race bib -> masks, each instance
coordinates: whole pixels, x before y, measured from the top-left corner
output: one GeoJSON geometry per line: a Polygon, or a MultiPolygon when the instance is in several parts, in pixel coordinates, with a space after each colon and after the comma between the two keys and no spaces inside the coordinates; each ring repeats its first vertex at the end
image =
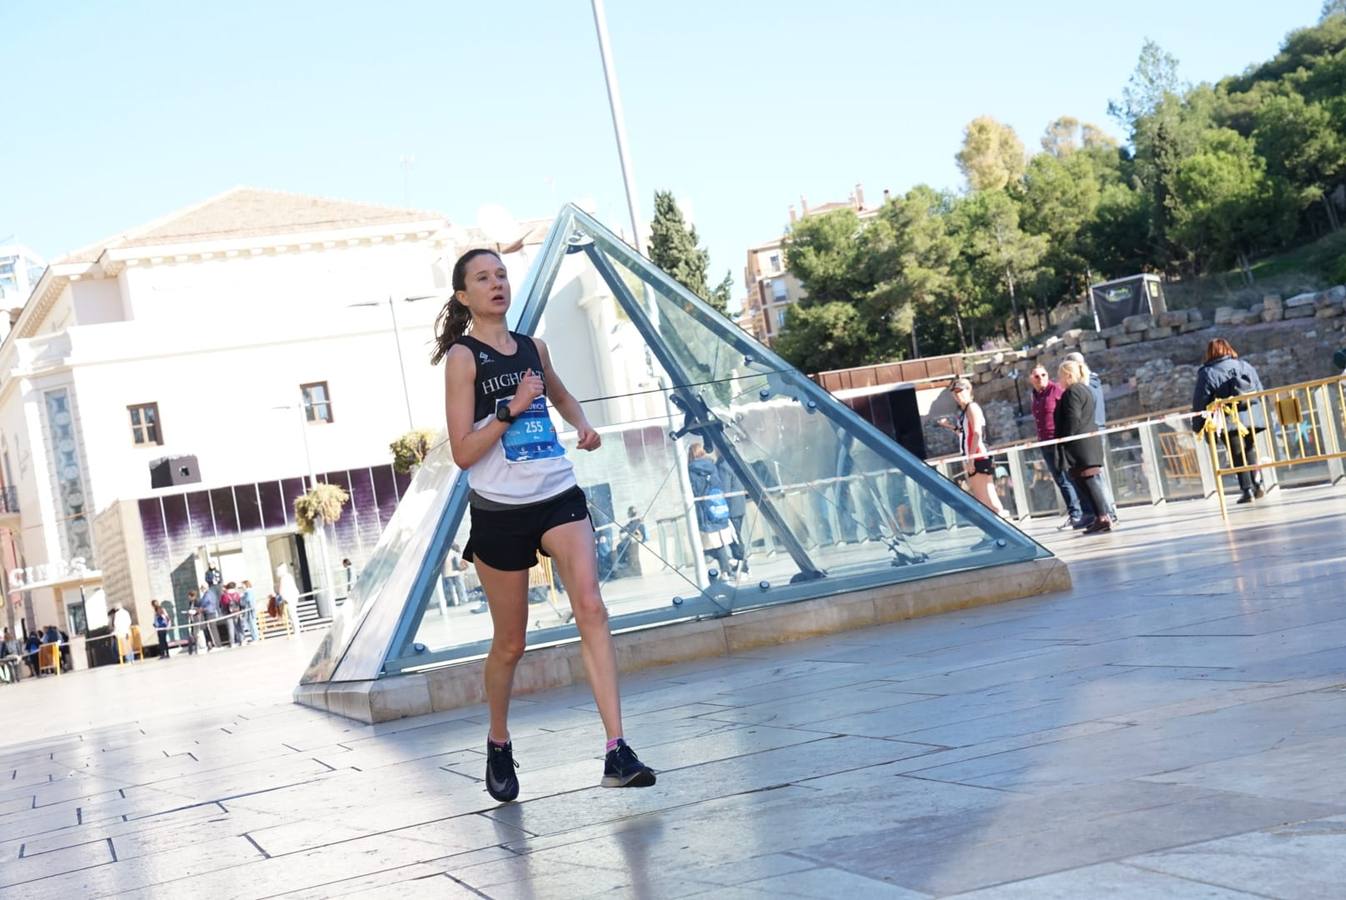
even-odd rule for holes
{"type": "MultiPolygon", "coordinates": [[[[564,456],[564,448],[560,445],[555,428],[548,412],[545,397],[540,396],[509,426],[502,439],[506,462],[516,463],[564,456]]],[[[507,404],[511,398],[497,399],[497,409],[507,404]]]]}

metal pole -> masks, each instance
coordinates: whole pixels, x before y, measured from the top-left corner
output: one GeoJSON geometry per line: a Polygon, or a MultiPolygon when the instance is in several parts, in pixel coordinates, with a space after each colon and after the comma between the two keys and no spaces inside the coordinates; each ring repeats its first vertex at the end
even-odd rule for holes
{"type": "Polygon", "coordinates": [[[388,301],[389,305],[398,359],[399,369],[408,419],[409,430],[414,430],[414,420],[410,400],[408,383],[400,340],[400,336],[395,311],[395,299],[390,296],[388,301]]]}
{"type": "Polygon", "coordinates": [[[603,0],[591,0],[603,69],[613,122],[615,136],[633,234],[632,244],[640,254],[645,255],[637,204],[635,186],[627,144],[622,107],[615,69],[611,56],[603,0]]]}

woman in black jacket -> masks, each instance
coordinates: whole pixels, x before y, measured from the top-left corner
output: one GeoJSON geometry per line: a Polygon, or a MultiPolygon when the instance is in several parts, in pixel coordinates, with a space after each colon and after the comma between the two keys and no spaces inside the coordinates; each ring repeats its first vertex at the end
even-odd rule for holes
{"type": "MultiPolygon", "coordinates": [[[[1238,356],[1233,347],[1224,338],[1215,338],[1208,343],[1203,364],[1197,374],[1193,402],[1193,412],[1202,413],[1214,401],[1262,391],[1263,387],[1256,369],[1238,356]]],[[[1243,427],[1229,415],[1225,419],[1228,430],[1227,441],[1231,463],[1234,467],[1257,466],[1255,432],[1265,427],[1260,409],[1254,404],[1250,411],[1246,402],[1239,406],[1243,427]]],[[[1237,472],[1241,493],[1239,504],[1249,503],[1265,496],[1260,472],[1254,470],[1237,472]]],[[[1198,429],[1204,426],[1204,418],[1195,423],[1198,429]]]]}
{"type": "Polygon", "coordinates": [[[1088,384],[1088,372],[1078,361],[1069,360],[1059,365],[1058,380],[1065,389],[1054,410],[1055,437],[1059,439],[1080,435],[1089,435],[1055,445],[1058,468],[1067,472],[1082,494],[1087,495],[1099,513],[1091,524],[1084,529],[1084,534],[1095,534],[1110,531],[1113,523],[1106,511],[1108,507],[1102,484],[1104,453],[1102,437],[1095,433],[1096,399],[1088,384]]]}

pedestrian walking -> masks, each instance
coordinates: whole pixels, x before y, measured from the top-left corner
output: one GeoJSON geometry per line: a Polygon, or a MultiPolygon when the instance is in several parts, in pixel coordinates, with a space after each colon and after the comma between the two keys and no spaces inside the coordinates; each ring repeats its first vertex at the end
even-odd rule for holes
{"type": "Polygon", "coordinates": [[[578,450],[595,451],[602,441],[557,373],[545,343],[507,329],[506,318],[512,291],[502,258],[488,249],[464,252],[452,268],[452,297],[438,316],[432,364],[445,359],[446,420],[453,460],[468,476],[471,526],[463,557],[474,564],[488,601],[493,627],[492,644],[485,663],[485,689],[489,708],[486,785],[492,798],[506,803],[520,792],[507,717],[515,669],[524,651],[528,614],[529,569],[536,565],[538,550],[553,559],[564,583],[582,642],[582,659],[607,738],[602,786],[635,787],[655,784],[655,775],[624,740],[616,659],[598,579],[594,532],[583,491],[577,485],[573,465],[566,459],[548,410],[548,399],[563,419],[576,428],[578,450]]]}
{"type": "Polygon", "coordinates": [[[985,417],[981,407],[974,401],[971,382],[965,378],[957,378],[949,388],[959,408],[959,413],[956,421],[943,417],[936,421],[939,425],[955,432],[959,438],[960,453],[963,457],[962,467],[971,492],[976,499],[1001,517],[1008,517],[994,486],[994,465],[985,437],[985,417]]]}

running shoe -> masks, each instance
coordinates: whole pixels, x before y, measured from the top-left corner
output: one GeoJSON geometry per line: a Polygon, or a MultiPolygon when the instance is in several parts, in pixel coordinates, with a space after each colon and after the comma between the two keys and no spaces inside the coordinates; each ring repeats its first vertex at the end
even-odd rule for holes
{"type": "Polygon", "coordinates": [[[646,787],[654,785],[656,781],[655,772],[640,762],[636,754],[623,740],[619,740],[617,746],[606,754],[604,773],[601,783],[602,787],[646,787]]]}
{"type": "Polygon", "coordinates": [[[486,785],[489,794],[496,800],[503,803],[513,801],[519,794],[519,782],[514,770],[519,767],[512,754],[512,742],[508,742],[502,746],[497,746],[488,740],[487,751],[486,785]]]}

